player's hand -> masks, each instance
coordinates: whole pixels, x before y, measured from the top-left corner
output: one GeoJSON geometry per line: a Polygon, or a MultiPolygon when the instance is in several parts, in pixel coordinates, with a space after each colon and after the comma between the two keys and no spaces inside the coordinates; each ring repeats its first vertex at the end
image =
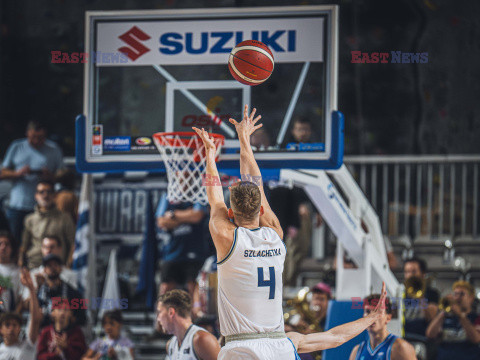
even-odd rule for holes
{"type": "Polygon", "coordinates": [[[382,290],[380,298],[376,307],[375,308],[369,315],[373,321],[373,322],[379,319],[385,315],[386,311],[386,299],[387,295],[385,283],[384,281],[382,284],[382,290]]]}
{"type": "Polygon", "coordinates": [[[195,127],[191,127],[199,136],[202,140],[204,144],[206,152],[207,151],[211,151],[216,152],[216,147],[213,138],[209,135],[207,131],[205,131],[203,127],[201,130],[195,127]]]}
{"type": "Polygon", "coordinates": [[[239,124],[235,119],[231,118],[229,120],[235,127],[239,138],[245,138],[249,139],[250,137],[255,131],[263,126],[263,124],[255,124],[261,119],[261,115],[255,116],[256,112],[256,108],[253,108],[252,112],[248,115],[248,104],[246,104],[244,108],[244,114],[243,119],[239,124]]]}

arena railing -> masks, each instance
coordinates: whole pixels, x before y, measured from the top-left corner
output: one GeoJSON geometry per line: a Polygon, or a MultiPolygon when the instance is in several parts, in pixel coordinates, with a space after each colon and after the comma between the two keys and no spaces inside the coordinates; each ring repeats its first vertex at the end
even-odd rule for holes
{"type": "Polygon", "coordinates": [[[345,156],[344,162],[376,210],[381,222],[383,232],[392,237],[407,235],[413,239],[418,237],[437,238],[443,236],[469,238],[473,239],[479,236],[478,223],[479,219],[478,178],[480,155],[434,155],[410,156],[400,155],[398,156],[345,156]]]}

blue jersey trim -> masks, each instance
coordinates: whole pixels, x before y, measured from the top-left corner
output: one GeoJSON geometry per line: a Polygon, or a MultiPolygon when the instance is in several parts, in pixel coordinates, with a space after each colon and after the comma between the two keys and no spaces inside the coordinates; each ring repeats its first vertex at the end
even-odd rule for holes
{"type": "Polygon", "coordinates": [[[234,233],[234,239],[233,243],[229,252],[226,256],[225,258],[218,262],[217,261],[217,265],[220,265],[224,263],[232,254],[235,248],[237,239],[237,232],[238,228],[235,228],[234,233]]]}
{"type": "Polygon", "coordinates": [[[356,355],[355,360],[359,360],[360,358],[360,356],[362,352],[365,345],[365,341],[361,343],[360,342],[359,349],[358,347],[356,355]]]}
{"type": "Polygon", "coordinates": [[[376,354],[383,345],[390,340],[393,335],[394,334],[389,334],[385,339],[383,342],[376,346],[374,350],[371,349],[371,345],[370,341],[368,341],[367,346],[368,352],[369,352],[371,356],[375,356],[376,354]]]}
{"type": "Polygon", "coordinates": [[[294,348],[295,358],[294,360],[301,360],[298,354],[297,350],[295,346],[291,340],[291,339],[287,337],[288,341],[289,340],[293,347],[294,348]]]}

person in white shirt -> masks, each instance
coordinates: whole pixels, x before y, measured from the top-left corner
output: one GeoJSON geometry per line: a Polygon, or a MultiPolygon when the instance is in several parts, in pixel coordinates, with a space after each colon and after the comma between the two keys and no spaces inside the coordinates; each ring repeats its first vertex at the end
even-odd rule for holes
{"type": "MultiPolygon", "coordinates": [[[[41,247],[42,257],[43,258],[50,254],[54,254],[61,257],[63,253],[62,244],[60,240],[57,236],[53,235],[47,235],[43,238],[41,247]]],[[[77,277],[76,273],[72,270],[66,267],[67,266],[63,266],[60,275],[60,279],[68,284],[75,289],[78,289],[77,277]]],[[[45,281],[46,274],[45,273],[45,267],[42,265],[31,270],[32,279],[37,290],[45,281]]],[[[23,296],[23,300],[26,300],[28,297],[28,291],[24,291],[23,296]]]]}
{"type": "Polygon", "coordinates": [[[23,268],[21,275],[21,282],[31,293],[31,300],[29,303],[29,323],[25,340],[20,337],[22,319],[18,314],[9,312],[2,315],[0,319],[0,334],[4,340],[0,345],[0,359],[17,360],[36,360],[36,343],[39,333],[40,320],[42,316],[37,298],[35,295],[35,288],[31,277],[27,269],[23,268]]]}
{"type": "Polygon", "coordinates": [[[16,252],[14,246],[14,241],[13,236],[10,232],[4,231],[0,231],[0,310],[7,312],[16,310],[21,298],[24,288],[20,281],[20,269],[16,263],[16,252]]]}

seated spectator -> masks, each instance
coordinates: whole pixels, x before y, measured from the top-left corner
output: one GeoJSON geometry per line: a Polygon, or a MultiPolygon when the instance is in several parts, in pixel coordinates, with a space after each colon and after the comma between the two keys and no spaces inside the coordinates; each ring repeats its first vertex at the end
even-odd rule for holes
{"type": "Polygon", "coordinates": [[[296,116],[293,121],[293,125],[290,131],[290,133],[284,141],[281,148],[285,148],[288,144],[293,143],[310,143],[319,142],[317,135],[313,131],[312,122],[305,116],[296,116]]]}
{"type": "Polygon", "coordinates": [[[51,313],[53,324],[46,327],[41,331],[37,348],[37,360],[80,360],[87,348],[83,332],[75,322],[72,312],[67,306],[58,305],[54,308],[51,313]]]}
{"type": "Polygon", "coordinates": [[[16,254],[14,246],[14,242],[12,234],[6,231],[0,231],[0,287],[2,288],[0,292],[0,299],[2,303],[0,306],[0,311],[10,312],[16,310],[21,299],[21,295],[24,291],[28,293],[28,289],[24,289],[20,280],[20,269],[16,264],[16,254]]]}
{"type": "Polygon", "coordinates": [[[157,224],[160,229],[170,235],[170,240],[164,244],[162,251],[161,264],[161,283],[159,289],[159,295],[163,295],[167,291],[177,288],[185,287],[192,297],[195,286],[195,280],[202,265],[208,254],[209,246],[207,239],[204,235],[204,223],[207,219],[206,212],[206,208],[200,204],[169,202],[164,194],[159,202],[156,214],[157,218],[157,224]]]}
{"type": "Polygon", "coordinates": [[[264,151],[268,149],[271,145],[270,141],[269,134],[266,128],[262,127],[256,131],[251,135],[250,142],[253,149],[256,150],[264,151]]]}
{"type": "Polygon", "coordinates": [[[428,326],[426,333],[427,337],[431,339],[438,339],[441,341],[437,352],[437,360],[449,360],[453,359],[470,360],[476,360],[480,359],[480,317],[473,307],[475,296],[474,290],[472,285],[465,281],[457,281],[452,285],[453,293],[447,297],[450,304],[451,310],[447,312],[450,309],[444,309],[437,314],[428,326]]]}
{"type": "Polygon", "coordinates": [[[35,297],[35,289],[30,274],[26,269],[22,269],[21,280],[22,284],[30,291],[32,299],[29,304],[29,310],[30,312],[26,339],[21,339],[20,336],[22,321],[20,315],[13,313],[6,313],[1,316],[0,321],[0,333],[4,342],[0,345],[0,359],[17,360],[36,360],[36,349],[35,345],[39,332],[39,326],[41,318],[41,313],[37,299],[35,297]]]}
{"type": "Polygon", "coordinates": [[[51,141],[47,140],[47,134],[46,129],[38,120],[33,120],[28,123],[26,131],[26,138],[13,141],[8,148],[3,160],[2,167],[0,171],[0,179],[6,179],[11,181],[13,186],[10,192],[8,208],[6,210],[6,215],[9,221],[11,231],[18,247],[22,235],[24,224],[24,218],[34,210],[35,201],[34,198],[37,182],[41,179],[46,180],[52,180],[55,172],[59,169],[63,167],[63,158],[62,153],[58,145],[51,141]]]}
{"type": "Polygon", "coordinates": [[[72,217],[73,221],[76,225],[78,217],[78,210],[79,200],[77,196],[74,191],[75,189],[75,172],[67,168],[65,168],[58,171],[56,175],[56,187],[55,202],[56,206],[59,210],[68,214],[72,217]]]}
{"type": "MultiPolygon", "coordinates": [[[[423,259],[417,258],[412,258],[404,262],[404,275],[405,281],[414,278],[416,278],[421,281],[425,282],[425,286],[423,298],[417,299],[419,304],[426,304],[426,306],[408,306],[405,310],[405,337],[409,339],[424,340],[426,330],[429,323],[438,312],[438,307],[439,295],[438,291],[426,285],[427,264],[423,259]]],[[[405,298],[409,299],[408,294],[405,298]]]]}
{"type": "Polygon", "coordinates": [[[123,322],[121,311],[117,310],[105,312],[102,318],[102,326],[106,335],[101,338],[97,338],[90,346],[87,352],[81,360],[90,360],[103,359],[105,356],[111,359],[126,360],[134,360],[134,345],[132,341],[121,333],[123,322]]]}
{"type": "Polygon", "coordinates": [[[43,238],[47,235],[55,235],[61,240],[63,252],[62,257],[64,263],[69,267],[71,266],[74,247],[75,227],[70,215],[62,212],[55,207],[54,198],[54,187],[53,183],[45,181],[40,181],[37,186],[35,197],[37,204],[36,211],[25,218],[25,225],[22,237],[22,245],[20,251],[19,265],[23,267],[24,254],[26,258],[26,266],[30,269],[41,266],[42,261],[41,246],[43,238]]]}
{"type": "MultiPolygon", "coordinates": [[[[81,299],[82,297],[78,291],[60,278],[60,274],[62,270],[62,261],[58,255],[50,254],[43,259],[44,271],[46,276],[45,281],[38,289],[38,300],[42,311],[43,317],[41,328],[42,328],[51,324],[52,298],[73,299],[81,299]]],[[[72,312],[78,325],[81,326],[85,325],[86,319],[85,309],[76,309],[72,312]]]]}
{"type": "MultiPolygon", "coordinates": [[[[57,236],[53,235],[47,235],[43,238],[41,250],[43,259],[48,255],[53,254],[61,257],[63,253],[62,248],[62,244],[60,240],[57,236]]],[[[67,283],[74,288],[78,290],[77,274],[72,270],[64,266],[62,266],[60,275],[60,279],[67,283]]],[[[42,265],[38,267],[31,270],[32,277],[35,284],[37,288],[45,282],[45,267],[42,265]]]]}

